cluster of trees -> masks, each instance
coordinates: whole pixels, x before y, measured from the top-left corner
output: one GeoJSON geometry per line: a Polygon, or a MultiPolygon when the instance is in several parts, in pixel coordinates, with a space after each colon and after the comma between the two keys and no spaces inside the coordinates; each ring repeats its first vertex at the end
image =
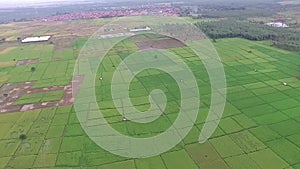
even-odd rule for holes
{"type": "Polygon", "coordinates": [[[199,22],[195,24],[208,36],[213,39],[226,38],[244,38],[244,39],[260,41],[265,40],[272,40],[274,46],[280,48],[288,50],[300,52],[300,31],[290,29],[286,28],[278,28],[272,27],[262,24],[252,23],[248,21],[236,20],[230,19],[226,19],[226,20],[206,22],[199,22]]]}
{"type": "Polygon", "coordinates": [[[275,12],[271,10],[267,9],[253,8],[239,8],[233,9],[227,8],[229,9],[225,9],[211,10],[203,11],[195,18],[233,18],[244,19],[256,17],[270,17],[275,14],[275,12]]]}

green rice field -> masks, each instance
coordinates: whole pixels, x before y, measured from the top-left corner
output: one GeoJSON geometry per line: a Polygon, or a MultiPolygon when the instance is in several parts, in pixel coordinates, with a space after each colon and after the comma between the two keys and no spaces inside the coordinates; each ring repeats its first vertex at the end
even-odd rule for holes
{"type": "MultiPolygon", "coordinates": [[[[217,129],[209,140],[202,144],[198,143],[199,135],[206,119],[210,106],[211,96],[210,92],[211,88],[209,77],[203,64],[191,49],[187,47],[169,48],[169,52],[181,57],[193,72],[196,78],[201,98],[198,116],[189,134],[176,146],[170,150],[158,156],[141,159],[132,159],[118,156],[106,151],[93,142],[83,130],[77,118],[73,105],[53,107],[27,111],[0,114],[0,168],[32,168],[59,169],[68,168],[115,169],[119,168],[130,169],[272,169],[300,169],[300,79],[300,54],[280,50],[261,42],[257,42],[240,39],[221,39],[213,43],[220,57],[225,69],[227,85],[227,96],[225,110],[217,129]],[[22,134],[26,134],[27,138],[23,140],[18,137],[22,134]]],[[[156,120],[148,124],[140,124],[129,121],[123,122],[123,115],[118,112],[113,103],[110,88],[113,73],[122,60],[139,49],[132,38],[127,38],[113,47],[105,57],[102,64],[97,68],[96,89],[97,103],[108,123],[116,130],[125,135],[139,138],[150,137],[163,132],[170,127],[177,117],[180,106],[181,97],[178,86],[172,77],[162,71],[151,69],[139,73],[130,84],[129,92],[132,103],[139,111],[145,111],[149,109],[150,105],[148,97],[152,90],[157,89],[163,90],[168,100],[164,114],[156,120]]],[[[85,44],[86,38],[77,38],[73,42],[71,47],[60,50],[55,49],[53,44],[46,43],[36,44],[19,44],[8,50],[0,53],[0,87],[8,83],[35,82],[32,88],[36,89],[54,86],[68,85],[72,78],[75,64],[79,49],[85,44]],[[5,66],[1,66],[8,62],[16,63],[18,60],[39,59],[39,63],[32,65],[16,66],[9,64],[5,66]],[[32,71],[33,66],[36,70],[32,71]]],[[[20,105],[56,101],[63,97],[64,91],[53,91],[35,94],[26,94],[15,101],[14,105],[20,105]]],[[[151,57],[151,50],[142,53],[151,57]]],[[[153,39],[162,38],[154,36],[153,39]]]]}

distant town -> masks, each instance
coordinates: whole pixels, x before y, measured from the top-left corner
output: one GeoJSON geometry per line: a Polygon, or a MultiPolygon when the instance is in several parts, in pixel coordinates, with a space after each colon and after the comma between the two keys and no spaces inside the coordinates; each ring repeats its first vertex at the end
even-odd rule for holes
{"type": "Polygon", "coordinates": [[[77,12],[58,15],[47,17],[35,19],[35,21],[41,21],[45,22],[54,21],[65,21],[70,20],[87,19],[108,18],[114,17],[131,16],[151,15],[166,16],[178,16],[183,12],[186,10],[186,9],[164,5],[160,6],[156,5],[140,5],[142,6],[128,7],[121,7],[115,8],[117,7],[108,8],[103,11],[95,11],[77,12]]]}

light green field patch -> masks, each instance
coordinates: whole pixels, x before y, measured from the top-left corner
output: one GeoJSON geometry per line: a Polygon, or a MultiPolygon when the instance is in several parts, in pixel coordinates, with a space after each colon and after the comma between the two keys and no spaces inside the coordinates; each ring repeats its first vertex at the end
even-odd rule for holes
{"type": "Polygon", "coordinates": [[[49,125],[47,124],[42,125],[38,124],[33,124],[28,132],[27,136],[32,137],[36,137],[43,138],[47,132],[49,127],[49,125]]]}
{"type": "Polygon", "coordinates": [[[91,166],[98,166],[102,165],[111,164],[114,166],[114,163],[117,163],[121,161],[127,160],[127,159],[110,153],[101,149],[98,147],[97,146],[96,151],[89,153],[85,153],[84,156],[85,161],[86,165],[91,166]]]}
{"type": "Polygon", "coordinates": [[[9,80],[10,76],[8,75],[2,75],[4,76],[0,76],[0,86],[1,86],[7,82],[9,80]]]}
{"type": "Polygon", "coordinates": [[[253,120],[249,118],[245,115],[243,114],[238,114],[240,115],[236,115],[231,118],[233,119],[241,126],[245,129],[247,128],[251,128],[257,126],[257,125],[253,120]]]}
{"type": "Polygon", "coordinates": [[[231,104],[227,102],[225,106],[224,113],[223,112],[223,117],[226,117],[239,114],[241,113],[236,107],[231,104]]]}
{"type": "Polygon", "coordinates": [[[37,118],[39,115],[41,111],[42,110],[31,110],[33,111],[28,111],[20,113],[22,114],[21,119],[20,117],[17,121],[17,123],[27,123],[34,122],[37,118]]]}
{"type": "Polygon", "coordinates": [[[38,154],[38,156],[37,156],[35,161],[33,167],[44,168],[49,167],[53,167],[55,166],[57,154],[38,154]]]}
{"type": "Polygon", "coordinates": [[[28,94],[24,95],[15,102],[14,105],[22,105],[32,103],[46,102],[57,101],[61,100],[61,99],[63,96],[65,91],[62,90],[60,91],[46,92],[34,94],[28,94]]]}
{"type": "Polygon", "coordinates": [[[46,154],[54,154],[59,152],[60,147],[62,140],[61,138],[52,138],[50,139],[46,139],[44,140],[40,149],[39,153],[46,154]]]}
{"type": "Polygon", "coordinates": [[[4,138],[5,137],[12,126],[14,124],[5,123],[1,124],[0,122],[0,129],[1,127],[0,134],[0,138],[4,138]]]}
{"type": "Polygon", "coordinates": [[[162,159],[163,159],[165,164],[167,168],[178,169],[187,168],[192,169],[196,169],[198,168],[194,162],[184,150],[179,150],[181,151],[177,151],[168,153],[162,155],[162,159]]]}
{"type": "Polygon", "coordinates": [[[14,126],[9,129],[5,137],[3,138],[8,139],[15,139],[19,138],[20,135],[28,132],[31,127],[33,123],[34,122],[25,122],[21,123],[15,123],[14,126]]]}
{"type": "Polygon", "coordinates": [[[279,157],[273,152],[269,149],[265,149],[265,150],[258,151],[250,154],[248,156],[252,159],[262,168],[266,168],[279,169],[286,168],[290,165],[283,160],[279,157]]]}
{"type": "Polygon", "coordinates": [[[0,149],[1,149],[0,153],[0,157],[11,157],[15,152],[20,143],[20,141],[15,139],[10,139],[12,140],[0,140],[0,149]]]}
{"type": "Polygon", "coordinates": [[[17,151],[14,153],[19,156],[20,155],[30,155],[37,154],[39,151],[43,143],[43,138],[27,138],[26,140],[22,141],[18,147],[17,151]]]}
{"type": "Polygon", "coordinates": [[[39,115],[34,123],[34,125],[49,125],[51,123],[53,116],[54,118],[56,107],[52,108],[50,108],[42,109],[39,115]]]}
{"type": "Polygon", "coordinates": [[[82,153],[79,151],[73,151],[75,152],[71,152],[59,153],[56,164],[56,166],[65,166],[72,167],[72,166],[74,167],[79,166],[80,162],[80,157],[81,159],[82,153]]]}
{"type": "Polygon", "coordinates": [[[188,134],[183,140],[184,143],[187,144],[195,143],[199,141],[199,137],[200,131],[195,125],[190,131],[188,134]]]}
{"type": "Polygon", "coordinates": [[[73,49],[65,49],[63,50],[55,51],[53,57],[53,59],[58,61],[65,60],[70,60],[74,59],[74,56],[73,49]]]}
{"type": "Polygon", "coordinates": [[[271,102],[283,100],[288,99],[289,97],[283,93],[279,92],[276,92],[272,93],[264,95],[260,95],[257,97],[259,97],[265,101],[266,102],[271,102]]]}
{"type": "Polygon", "coordinates": [[[254,160],[252,160],[249,156],[244,154],[244,155],[235,156],[231,157],[225,159],[226,163],[230,166],[231,169],[260,169],[260,167],[256,164],[254,160]]]}
{"type": "Polygon", "coordinates": [[[0,53],[0,61],[2,62],[13,61],[13,59],[18,60],[23,60],[27,59],[40,58],[41,62],[43,62],[50,61],[52,56],[53,46],[54,45],[44,44],[30,44],[28,45],[21,45],[3,53],[0,53]]]}
{"type": "MultiPolygon", "coordinates": [[[[226,134],[219,126],[215,131],[211,137],[212,138],[214,138],[226,135],[226,134]]],[[[201,129],[202,129],[202,125],[201,128],[199,127],[197,128],[201,129]]]]}
{"type": "Polygon", "coordinates": [[[263,142],[265,142],[277,139],[281,137],[281,136],[269,128],[270,127],[264,126],[259,126],[259,127],[251,129],[250,130],[251,133],[256,137],[263,142]]]}
{"type": "Polygon", "coordinates": [[[155,156],[157,157],[153,157],[144,159],[137,159],[135,160],[135,164],[137,169],[166,169],[166,168],[160,156],[155,156]]]}
{"type": "Polygon", "coordinates": [[[195,124],[203,124],[205,121],[207,117],[209,110],[209,109],[203,106],[204,107],[200,107],[200,111],[195,122],[195,124]]]}
{"type": "Polygon", "coordinates": [[[287,140],[283,138],[282,139],[278,139],[273,141],[267,142],[268,147],[279,156],[284,160],[290,164],[290,165],[294,165],[299,163],[300,161],[300,155],[299,157],[300,152],[300,148],[293,144],[287,140]]]}
{"type": "Polygon", "coordinates": [[[81,136],[85,134],[83,130],[81,125],[79,124],[70,124],[72,125],[67,125],[67,126],[64,130],[64,136],[69,137],[81,136]]]}
{"type": "Polygon", "coordinates": [[[299,147],[300,147],[300,133],[298,133],[287,137],[287,139],[291,141],[293,143],[299,147]]]}
{"type": "Polygon", "coordinates": [[[278,123],[277,123],[270,125],[270,128],[274,131],[281,135],[282,136],[287,136],[297,133],[299,133],[300,129],[300,123],[292,119],[285,121],[278,123]]]}
{"type": "Polygon", "coordinates": [[[65,127],[64,125],[60,125],[56,126],[57,125],[51,125],[47,133],[46,138],[55,138],[62,137],[65,127]]]}
{"type": "Polygon", "coordinates": [[[270,113],[260,116],[254,117],[253,119],[257,124],[261,125],[272,124],[287,120],[290,118],[284,114],[280,112],[272,112],[274,113],[270,113]]]}
{"type": "Polygon", "coordinates": [[[72,107],[73,106],[59,106],[58,108],[57,106],[56,113],[57,114],[67,114],[71,111],[72,107]]]}
{"type": "Polygon", "coordinates": [[[225,133],[230,134],[228,133],[233,133],[239,131],[241,131],[243,128],[235,121],[231,118],[229,117],[222,119],[219,124],[220,127],[225,133]]]}
{"type": "Polygon", "coordinates": [[[250,97],[252,98],[243,99],[238,101],[234,101],[232,104],[239,109],[242,109],[256,106],[261,105],[264,103],[263,100],[262,100],[257,97],[250,97]]]}
{"type": "Polygon", "coordinates": [[[82,149],[83,147],[84,137],[80,136],[76,136],[78,137],[64,137],[61,147],[60,152],[67,152],[78,151],[82,149]]]}
{"type": "Polygon", "coordinates": [[[300,116],[300,112],[299,114],[300,110],[300,107],[296,107],[291,109],[281,111],[288,116],[291,117],[291,118],[300,116]]]}
{"type": "Polygon", "coordinates": [[[283,110],[283,111],[288,109],[297,107],[299,106],[299,102],[293,99],[286,99],[284,100],[270,103],[270,104],[279,110],[283,110]]]}
{"type": "Polygon", "coordinates": [[[32,166],[36,157],[36,155],[30,155],[26,156],[20,156],[14,157],[12,158],[7,166],[14,168],[32,168],[32,166]]]}
{"type": "Polygon", "coordinates": [[[111,164],[109,164],[98,167],[96,168],[103,169],[113,169],[121,167],[123,169],[136,169],[135,165],[133,160],[128,160],[130,161],[119,162],[111,164]]]}
{"type": "Polygon", "coordinates": [[[247,153],[253,152],[266,148],[266,146],[260,141],[250,133],[248,131],[245,131],[241,132],[233,134],[230,136],[235,143],[246,153],[249,154],[247,153]]]}
{"type": "Polygon", "coordinates": [[[10,157],[4,157],[0,158],[0,168],[5,168],[5,167],[8,163],[10,159],[10,157]]]}
{"type": "MultiPolygon", "coordinates": [[[[293,166],[293,169],[300,169],[300,164],[297,164],[293,166]]],[[[289,168],[288,167],[288,169],[289,169],[289,168]]],[[[292,168],[291,167],[291,169],[292,169],[292,168]]]]}
{"type": "Polygon", "coordinates": [[[52,124],[53,125],[66,125],[68,121],[69,115],[69,113],[64,113],[66,114],[57,114],[53,117],[52,124]]]}
{"type": "Polygon", "coordinates": [[[259,70],[260,72],[265,73],[277,72],[279,70],[275,69],[262,69],[264,70],[259,70]]]}
{"type": "Polygon", "coordinates": [[[68,123],[71,124],[79,124],[79,119],[78,121],[77,114],[73,112],[70,114],[70,115],[68,123]]]}
{"type": "Polygon", "coordinates": [[[244,153],[240,147],[228,136],[226,136],[228,135],[216,138],[210,140],[210,142],[221,156],[223,158],[229,157],[232,156],[244,154],[244,153]]]}
{"type": "MultiPolygon", "coordinates": [[[[31,66],[34,67],[35,67],[35,71],[33,72],[28,72],[29,75],[30,73],[30,78],[27,80],[32,81],[38,81],[43,78],[44,73],[47,68],[49,64],[48,62],[44,63],[41,63],[37,65],[32,66],[34,65],[31,66]]],[[[48,84],[49,85],[45,87],[47,87],[52,86],[48,84]]]]}
{"type": "Polygon", "coordinates": [[[267,87],[267,85],[262,82],[257,82],[259,83],[255,83],[244,85],[245,88],[250,89],[254,89],[258,88],[267,87]]]}
{"type": "Polygon", "coordinates": [[[228,94],[227,99],[230,101],[235,101],[243,99],[250,98],[255,96],[254,94],[245,89],[241,90],[239,90],[235,92],[229,93],[228,94]]]}
{"type": "Polygon", "coordinates": [[[263,115],[270,114],[278,111],[273,107],[267,104],[263,104],[261,105],[260,105],[244,109],[243,108],[243,113],[249,117],[253,119],[254,117],[263,115]]]}
{"type": "Polygon", "coordinates": [[[190,156],[200,168],[219,169],[229,169],[229,168],[220,156],[216,151],[212,145],[208,142],[207,142],[203,144],[196,143],[196,144],[187,145],[185,148],[187,152],[190,156]]]}
{"type": "MultiPolygon", "coordinates": [[[[258,96],[268,94],[275,93],[279,91],[275,89],[277,88],[274,88],[274,86],[272,87],[268,87],[260,88],[252,90],[252,92],[256,94],[258,96]]],[[[262,102],[261,100],[260,102],[262,102]]]]}

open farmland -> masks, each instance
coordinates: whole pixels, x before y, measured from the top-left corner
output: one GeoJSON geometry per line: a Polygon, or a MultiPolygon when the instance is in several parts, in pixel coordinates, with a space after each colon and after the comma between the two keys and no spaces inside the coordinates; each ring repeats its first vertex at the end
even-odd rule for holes
{"type": "MultiPolygon", "coordinates": [[[[221,39],[213,44],[218,52],[225,69],[227,81],[227,97],[225,110],[221,122],[212,137],[206,142],[202,144],[198,143],[199,135],[207,116],[211,102],[211,88],[209,77],[203,64],[191,49],[175,39],[160,35],[146,34],[137,35],[126,39],[115,45],[105,56],[102,65],[94,68],[98,70],[95,85],[95,89],[98,105],[109,124],[116,130],[123,134],[138,138],[150,137],[163,132],[170,127],[177,117],[180,106],[181,97],[178,86],[173,78],[163,71],[152,69],[146,70],[136,75],[130,84],[129,93],[131,101],[135,108],[142,112],[148,110],[150,106],[148,96],[152,90],[157,89],[163,90],[168,100],[166,108],[158,119],[148,124],[140,124],[122,119],[125,114],[120,114],[112,101],[110,90],[111,81],[118,65],[131,54],[138,51],[141,57],[152,60],[158,59],[153,50],[156,49],[165,50],[178,56],[190,67],[196,77],[201,97],[199,114],[189,134],[175,147],[162,155],[143,159],[133,159],[121,157],[110,153],[96,145],[86,134],[78,121],[71,97],[66,97],[70,102],[64,105],[64,96],[70,96],[70,83],[76,81],[80,82],[81,77],[73,78],[73,72],[77,56],[91,32],[78,30],[71,43],[64,39],[73,33],[68,27],[64,28],[63,23],[57,22],[46,31],[59,31],[60,36],[54,36],[54,43],[12,44],[8,47],[0,45],[0,85],[3,90],[0,89],[0,109],[4,104],[11,103],[7,106],[17,106],[17,110],[0,113],[0,168],[94,168],[113,169],[117,168],[132,169],[163,168],[178,169],[191,169],[195,168],[214,169],[238,169],[242,168],[257,169],[269,168],[274,169],[300,168],[300,58],[299,54],[273,48],[264,43],[238,39],[221,39]],[[45,103],[45,107],[22,111],[22,106],[40,104],[45,103]],[[26,139],[19,139],[21,134],[26,134],[26,139]],[[28,60],[38,60],[38,62],[28,62],[28,60]],[[55,24],[62,26],[55,29],[55,24]],[[68,35],[60,37],[62,33],[68,35]],[[21,61],[27,63],[19,65],[21,61]],[[10,99],[13,94],[16,98],[10,99]],[[70,44],[63,45],[65,41],[70,44]]],[[[8,30],[9,25],[3,25],[0,29],[8,30]]],[[[87,24],[99,23],[96,20],[90,20],[87,24]]],[[[177,71],[176,65],[170,69],[177,71]]],[[[13,35],[12,39],[17,37],[18,33],[13,35]]],[[[104,20],[99,20],[100,26],[104,20]]]]}

